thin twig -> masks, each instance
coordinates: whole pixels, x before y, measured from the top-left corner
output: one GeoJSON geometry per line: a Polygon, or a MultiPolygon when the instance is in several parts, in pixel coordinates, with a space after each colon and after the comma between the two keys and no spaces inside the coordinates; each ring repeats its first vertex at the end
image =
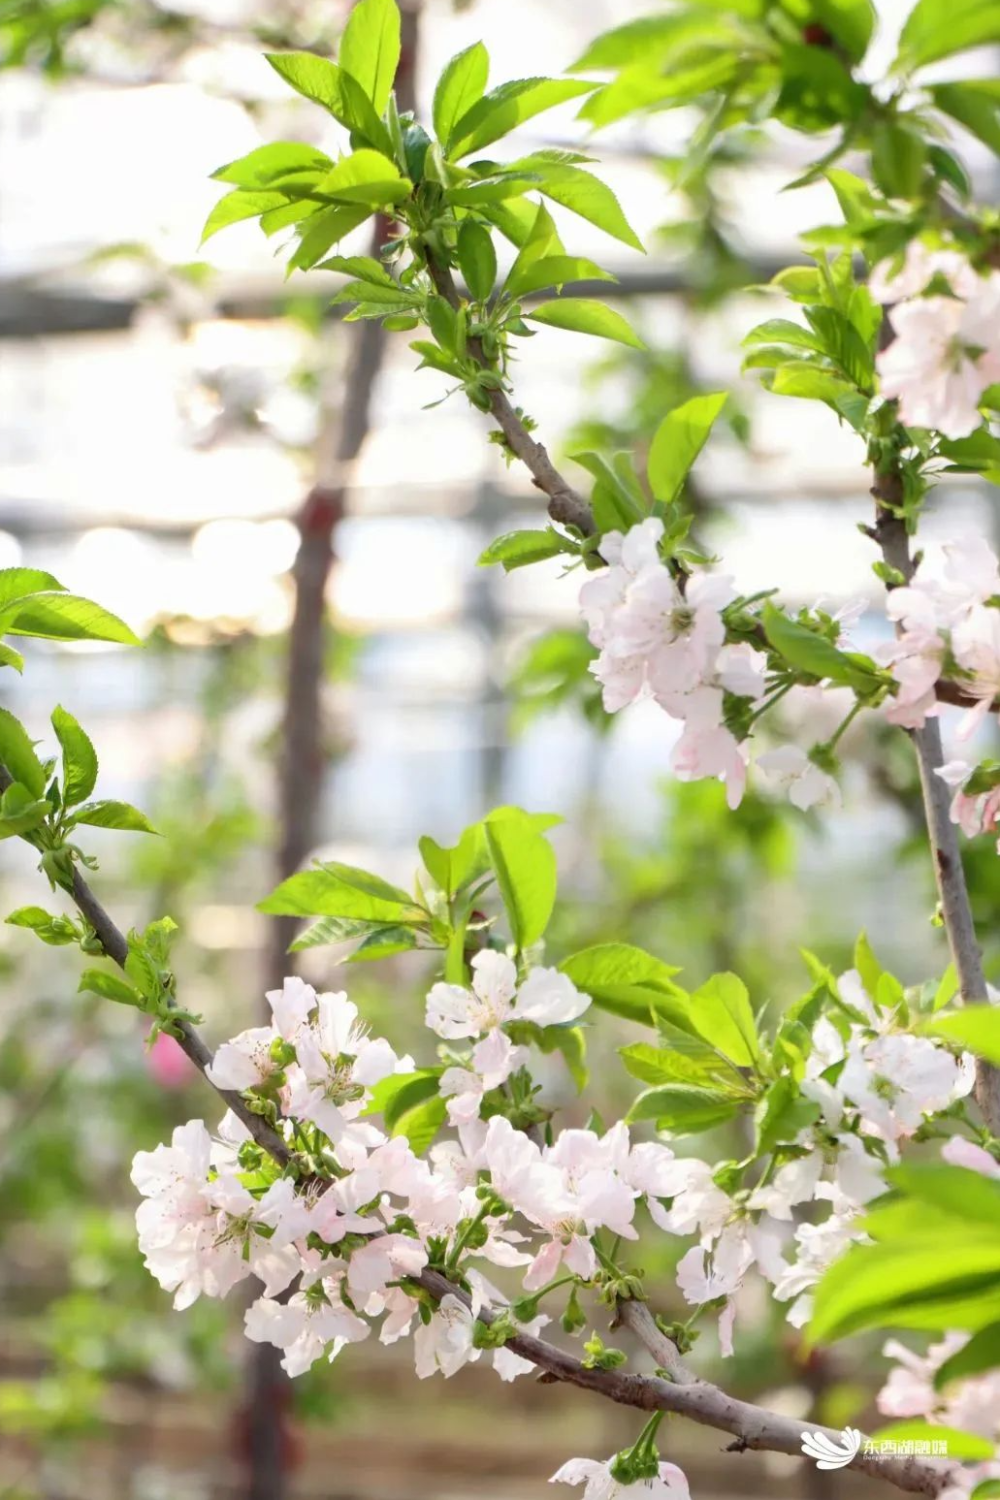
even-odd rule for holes
{"type": "MultiPolygon", "coordinates": [[[[594,535],[596,526],[590,505],[556,468],[543,444],[535,440],[503,391],[492,388],[488,393],[491,411],[498,423],[511,450],[528,468],[535,484],[548,498],[548,511],[550,518],[560,524],[573,526],[584,536],[594,535]]],[[[461,300],[449,269],[430,257],[427,267],[439,294],[454,308],[461,306],[461,300]]],[[[484,368],[492,368],[477,339],[469,339],[468,346],[470,354],[484,368]]]]}

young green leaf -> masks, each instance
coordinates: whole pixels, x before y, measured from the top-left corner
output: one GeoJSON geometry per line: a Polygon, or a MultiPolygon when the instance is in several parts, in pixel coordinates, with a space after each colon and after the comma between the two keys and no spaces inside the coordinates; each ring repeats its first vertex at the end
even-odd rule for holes
{"type": "Polygon", "coordinates": [[[741,1103],[731,1095],[721,1091],[692,1085],[678,1083],[650,1089],[639,1095],[624,1118],[626,1124],[647,1120],[655,1120],[657,1129],[677,1134],[695,1133],[710,1128],[734,1117],[741,1103]]]}
{"type": "Polygon", "coordinates": [[[542,303],[532,308],[525,316],[545,325],[609,339],[637,349],[644,349],[645,345],[621,314],[599,302],[588,299],[567,298],[542,303]]]}
{"type": "Polygon", "coordinates": [[[114,800],[102,800],[83,804],[73,810],[72,821],[75,823],[124,831],[138,831],[156,834],[157,831],[142,812],[128,803],[114,800]]]}
{"type": "Polygon", "coordinates": [[[289,271],[295,269],[308,270],[324,257],[329,249],[367,219],[373,210],[367,206],[356,206],[345,203],[329,207],[311,216],[301,236],[299,245],[289,261],[289,271]]]}
{"type": "Polygon", "coordinates": [[[5,920],[7,924],[29,929],[48,945],[57,946],[75,943],[79,940],[80,932],[73,920],[65,916],[49,914],[45,909],[35,906],[26,906],[13,911],[5,920]]]}
{"type": "Polygon", "coordinates": [[[246,190],[261,190],[272,189],[286,178],[304,173],[319,174],[330,170],[334,162],[324,153],[311,145],[295,142],[280,142],[262,145],[244,156],[218,169],[210,175],[216,180],[229,183],[246,190]]]}
{"type": "Polygon", "coordinates": [[[493,291],[497,270],[497,260],[490,233],[481,225],[471,218],[466,218],[460,227],[457,239],[457,254],[460,270],[474,301],[485,302],[493,291]]]}
{"type": "Polygon", "coordinates": [[[459,118],[450,133],[447,154],[450,158],[458,158],[489,145],[532,117],[570,99],[592,91],[595,84],[581,80],[529,78],[504,83],[480,99],[459,118]]]}
{"type": "Polygon", "coordinates": [[[265,54],[267,61],[291,87],[308,99],[320,104],[340,119],[344,113],[343,96],[340,78],[340,69],[334,63],[308,52],[288,52],[277,54],[265,54]]]}
{"type": "Polygon", "coordinates": [[[549,162],[539,154],[522,158],[511,165],[512,170],[520,169],[540,174],[539,192],[639,252],[645,253],[642,243],[627,220],[615,194],[604,182],[576,165],[549,162]]]}
{"type": "Polygon", "coordinates": [[[0,762],[8,771],[15,782],[19,782],[36,798],[43,797],[46,785],[45,771],[34,750],[32,742],[22,724],[9,710],[0,708],[0,762]]]}
{"type": "Polygon", "coordinates": [[[138,639],[129,627],[117,617],[93,602],[64,592],[37,593],[13,602],[0,609],[0,633],[63,641],[98,640],[138,646],[138,639]]]}
{"type": "Polygon", "coordinates": [[[967,1005],[951,1014],[940,1014],[924,1027],[925,1033],[956,1043],[996,1066],[1000,1066],[1000,1007],[989,1004],[967,1005]]]}
{"type": "Polygon", "coordinates": [[[670,504],[679,494],[689,470],[701,451],[727,399],[726,393],[715,393],[692,398],[666,416],[656,430],[650,448],[648,462],[648,478],[654,498],[670,504]]]}
{"type": "Polygon", "coordinates": [[[358,0],[351,10],[338,52],[340,66],[359,84],[371,102],[377,116],[386,110],[400,56],[400,15],[396,0],[358,0]]]}
{"type": "Polygon", "coordinates": [[[143,1010],[147,1007],[143,995],[130,984],[116,974],[108,971],[93,969],[84,970],[80,978],[78,989],[81,993],[90,992],[117,1003],[143,1010]]]}
{"type": "Polygon", "coordinates": [[[561,255],[544,255],[525,264],[520,256],[512,267],[505,283],[505,291],[512,297],[522,297],[539,290],[588,280],[617,281],[616,277],[588,259],[561,255]]]}
{"type": "Polygon", "coordinates": [[[0,612],[4,611],[12,601],[22,599],[31,594],[54,592],[65,592],[65,588],[53,575],[40,569],[13,567],[0,570],[0,612]]]}
{"type": "Polygon", "coordinates": [[[478,566],[489,566],[501,562],[506,572],[563,554],[579,555],[579,545],[550,528],[543,530],[521,531],[508,533],[497,538],[485,549],[478,559],[478,566]]]}
{"type": "Polygon", "coordinates": [[[522,951],[536,943],[544,933],[554,906],[557,883],[556,859],[550,845],[530,815],[519,809],[511,808],[492,812],[484,823],[487,846],[516,945],[522,951]]]}
{"type": "Polygon", "coordinates": [[[907,72],[966,50],[989,45],[1000,41],[1000,7],[992,0],[919,0],[908,17],[902,31],[894,69],[899,72],[907,72]]]}
{"type": "Polygon", "coordinates": [[[752,1067],[759,1056],[759,1046],[753,1013],[745,985],[734,973],[721,973],[715,975],[690,996],[690,1017],[699,1034],[714,1047],[738,1066],[752,1067]]]}
{"type": "Polygon", "coordinates": [[[319,868],[301,872],[285,880],[264,900],[258,904],[258,909],[268,914],[277,915],[342,917],[395,925],[423,925],[427,920],[427,913],[402,890],[365,871],[344,864],[328,863],[319,868]]]}
{"type": "Polygon", "coordinates": [[[219,231],[235,223],[260,216],[271,211],[288,207],[294,203],[286,192],[277,190],[253,190],[236,189],[219,200],[210,212],[203,229],[200,244],[204,244],[219,231]]]}
{"type": "Polygon", "coordinates": [[[95,787],[98,770],[98,760],[92,742],[74,717],[58,705],[52,715],[53,726],[62,749],[63,773],[62,798],[64,807],[72,807],[88,798],[95,787]]]}
{"type": "Polygon", "coordinates": [[[455,124],[483,97],[488,77],[489,60],[487,51],[481,42],[477,42],[452,58],[446,65],[436,86],[433,103],[433,124],[438,139],[447,152],[450,147],[455,124]]]}
{"type": "Polygon", "coordinates": [[[688,998],[683,990],[672,981],[679,970],[637,947],[621,943],[603,943],[580,951],[564,960],[559,967],[579,989],[590,995],[593,1003],[601,1009],[629,1020],[654,1027],[665,1018],[682,1029],[693,1031],[688,1011],[688,998]]]}

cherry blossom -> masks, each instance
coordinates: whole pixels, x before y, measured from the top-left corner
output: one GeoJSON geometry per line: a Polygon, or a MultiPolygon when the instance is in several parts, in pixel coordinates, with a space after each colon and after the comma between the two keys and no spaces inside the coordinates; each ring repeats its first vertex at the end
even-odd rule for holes
{"type": "Polygon", "coordinates": [[[981,423],[979,404],[986,387],[1000,378],[1000,275],[994,273],[962,284],[962,295],[918,297],[895,304],[889,315],[896,338],[876,359],[883,397],[898,400],[901,419],[908,425],[936,430],[952,440],[970,435],[981,423]]]}
{"type": "Polygon", "coordinates": [[[578,1019],[590,1006],[590,997],[576,989],[569,977],[553,969],[534,968],[518,988],[516,965],[504,954],[486,948],[472,958],[472,990],[454,984],[436,983],[427,996],[426,1025],[444,1039],[475,1039],[486,1035],[505,1024],[517,1020],[532,1021],[541,1026],[564,1024],[578,1019]]]}
{"type": "Polygon", "coordinates": [[[256,1342],[269,1343],[285,1352],[281,1364],[288,1375],[294,1377],[304,1373],[329,1349],[328,1357],[331,1362],[346,1344],[360,1342],[369,1336],[371,1327],[342,1303],[340,1296],[340,1277],[318,1276],[310,1280],[304,1279],[302,1288],[283,1303],[266,1296],[260,1298],[246,1311],[244,1327],[247,1337],[256,1342]]]}
{"type": "Polygon", "coordinates": [[[643,1500],[689,1500],[690,1492],[686,1476],[678,1466],[668,1462],[659,1462],[656,1475],[627,1481],[615,1476],[616,1460],[612,1459],[605,1462],[582,1458],[568,1460],[552,1477],[550,1482],[585,1486],[582,1500],[615,1500],[624,1492],[643,1500]]]}
{"type": "Polygon", "coordinates": [[[841,801],[840,789],[835,779],[812,761],[805,751],[794,745],[786,745],[761,754],[755,763],[776,786],[787,791],[791,803],[802,810],[818,807],[838,807],[841,801]]]}

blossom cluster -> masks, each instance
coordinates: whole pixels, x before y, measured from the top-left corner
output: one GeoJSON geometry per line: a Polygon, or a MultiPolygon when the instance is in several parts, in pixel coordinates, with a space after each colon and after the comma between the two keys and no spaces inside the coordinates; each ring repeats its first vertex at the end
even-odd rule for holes
{"type": "Polygon", "coordinates": [[[171,1143],[136,1155],[132,1178],[144,1199],[136,1214],[140,1245],[151,1272],[183,1308],[200,1296],[220,1297],[249,1275],[264,1285],[246,1316],[247,1335],[283,1349],[285,1368],[294,1375],[374,1331],[388,1344],[413,1331],[416,1374],[451,1374],[487,1351],[501,1377],[509,1380],[530,1366],[507,1342],[519,1333],[536,1333],[548,1320],[537,1304],[554,1285],[598,1285],[605,1266],[600,1237],[635,1242],[641,1204],[661,1232],[697,1240],[678,1260],[677,1286],[689,1305],[719,1307],[722,1348],[730,1353],[737,1295],[754,1266],[790,1307],[789,1322],[800,1326],[809,1314],[811,1287],[860,1232],[858,1213],[884,1189],[883,1169],[926,1118],[970,1092],[973,1068],[936,1042],[898,1029],[895,1009],[878,1004],[852,970],[838,981],[839,1010],[816,1019],[799,1089],[813,1116],[770,1160],[752,1187],[734,1186],[733,1174],[657,1141],[634,1142],[624,1122],[604,1130],[567,1128],[538,1140],[503,1113],[512,1065],[524,1066],[529,1047],[512,1044],[503,1027],[526,1020],[543,1027],[571,1024],[583,1016],[591,1000],[559,972],[535,967],[522,976],[507,955],[486,949],[473,960],[472,986],[436,983],[427,995],[426,1020],[448,1051],[454,1041],[472,1044],[471,1056],[442,1070],[438,1083],[456,1133],[418,1155],[404,1136],[387,1137],[371,1117],[375,1086],[414,1065],[360,1025],[355,1006],[342,994],[319,994],[298,978],[269,995],[274,1024],[242,1033],[218,1049],[210,1075],[221,1087],[238,1089],[272,1118],[298,1161],[312,1168],[279,1173],[231,1112],[214,1138],[199,1119],[176,1128],[171,1143]],[[437,1303],[420,1286],[428,1267],[445,1271],[456,1288],[437,1303]],[[520,1274],[522,1287],[512,1301],[487,1278],[491,1268],[520,1274]],[[505,1333],[484,1344],[478,1317],[484,1308],[505,1333]],[[829,1205],[826,1219],[805,1221],[797,1211],[807,1204],[829,1205]]]}
{"type": "MultiPolygon", "coordinates": [[[[589,637],[599,654],[591,669],[602,686],[603,706],[611,714],[642,697],[651,698],[684,727],[672,753],[672,768],[681,781],[715,777],[725,783],[730,807],[739,806],[745,787],[751,751],[743,725],[765,704],[767,656],[746,642],[727,643],[724,610],[737,599],[731,578],[702,568],[679,577],[663,562],[658,548],[664,532],[662,521],[650,517],[624,533],[612,532],[602,537],[601,548],[609,566],[582,586],[579,603],[589,637]]],[[[756,765],[802,809],[840,803],[838,783],[797,745],[785,745],[757,756],[756,765]]]]}
{"type": "Polygon", "coordinates": [[[966,437],[981,425],[980,405],[986,388],[1000,379],[1000,272],[978,273],[962,253],[954,249],[934,249],[917,239],[911,241],[902,260],[882,262],[874,268],[869,286],[877,301],[892,304],[889,315],[895,338],[876,358],[883,396],[898,400],[901,420],[910,426],[935,430],[951,440],[966,437]]]}
{"type": "Polygon", "coordinates": [[[946,670],[960,677],[963,693],[976,702],[958,729],[959,738],[966,739],[989,713],[994,698],[1000,690],[1000,613],[991,602],[1000,595],[1000,570],[995,554],[981,539],[952,540],[921,559],[908,585],[892,589],[887,597],[887,613],[897,627],[897,638],[879,653],[900,686],[886,713],[890,721],[908,728],[920,727],[941,709],[934,689],[946,670]]]}

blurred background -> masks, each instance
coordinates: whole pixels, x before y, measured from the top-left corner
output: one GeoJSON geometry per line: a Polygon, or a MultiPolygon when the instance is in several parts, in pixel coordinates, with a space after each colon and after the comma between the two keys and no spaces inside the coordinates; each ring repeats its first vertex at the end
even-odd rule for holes
{"type": "MultiPolygon", "coordinates": [[[[215,1042],[256,1021],[266,989],[290,969],[286,928],[253,908],[278,879],[318,852],[409,882],[420,833],[445,842],[498,802],[560,813],[561,907],[549,941],[552,958],[609,937],[643,943],[698,983],[717,968],[738,968],[758,1003],[777,1011],[806,986],[800,944],[844,967],[861,926],[905,983],[944,967],[906,742],[862,721],[847,736],[843,810],[817,821],[756,790],[731,815],[716,784],[679,786],[668,777],[671,722],[643,705],[606,721],[586,669],[591,652],[576,626],[577,583],[552,564],[507,576],[474,567],[486,541],[543,516],[535,491],[486,439],[487,423],[416,364],[404,338],[341,322],[327,306],[338,279],[321,272],[288,280],[256,226],[237,225],[198,254],[201,225],[219,193],[208,173],[262,141],[289,136],[336,150],[338,128],[284,88],[260,54],[299,46],[330,54],[347,12],[346,0],[5,0],[0,10],[0,566],[37,565],[121,614],[147,641],[142,651],[34,647],[24,680],[5,673],[1,695],[40,737],[56,701],[81,719],[103,757],[99,793],[141,805],[163,836],[91,834],[101,892],[122,928],[168,914],[180,923],[179,992],[215,1042]]],[[[415,1382],[407,1349],[364,1345],[289,1385],[270,1351],[244,1342],[239,1298],[174,1314],[135,1251],[129,1162],[192,1114],[215,1120],[213,1100],[168,1039],[146,1051],[136,1016],[75,992],[78,960],[0,926],[0,1498],[11,1500],[383,1500],[542,1497],[548,1475],[569,1455],[606,1457],[638,1432],[637,1419],[577,1393],[468,1370],[449,1384],[415,1382]]],[[[886,633],[869,544],[857,529],[871,509],[856,439],[816,404],[765,397],[739,378],[739,339],[771,307],[756,287],[797,256],[796,234],[836,216],[827,187],[780,191],[824,146],[791,134],[723,141],[694,167],[684,157],[699,116],[686,110],[635,118],[602,133],[594,150],[649,253],[642,258],[574,218],[566,243],[618,273],[614,294],[649,344],[644,354],[545,329],[523,350],[515,394],[557,454],[644,444],[664,413],[697,390],[733,387],[734,397],[687,494],[702,543],[721,552],[741,591],[778,586],[789,603],[862,604],[854,639],[865,649],[886,633]]],[[[405,90],[425,109],[442,63],[478,37],[490,48],[493,81],[568,67],[595,34],[642,11],[630,1],[428,0],[407,10],[405,90]]],[[[782,1409],[833,1424],[870,1420],[882,1363],[858,1343],[806,1361],[779,1307],[750,1294],[727,1383],[782,1409]]],[[[663,1447],[689,1469],[694,1495],[857,1493],[860,1485],[780,1457],[726,1455],[724,1438],[673,1422],[663,1447]]],[[[418,955],[344,969],[327,948],[299,956],[301,972],[329,989],[347,985],[377,1028],[430,1059],[420,1020],[428,973],[418,955]]],[[[937,490],[926,533],[995,532],[990,495],[965,478],[937,490]]],[[[605,1016],[592,1044],[595,1104],[611,1113],[636,1092],[615,1058],[615,1022],[605,1016]]],[[[995,974],[1000,880],[988,840],[969,850],[975,899],[995,974]]],[[[28,848],[9,840],[0,851],[2,910],[45,898],[28,848]]],[[[525,126],[509,149],[587,143],[568,109],[525,126]]],[[[665,1312],[679,1311],[668,1246],[654,1245],[643,1266],[665,1312]]],[[[872,72],[890,52],[904,7],[882,0],[872,72]]],[[[984,150],[962,140],[982,200],[997,196],[984,150]]]]}

